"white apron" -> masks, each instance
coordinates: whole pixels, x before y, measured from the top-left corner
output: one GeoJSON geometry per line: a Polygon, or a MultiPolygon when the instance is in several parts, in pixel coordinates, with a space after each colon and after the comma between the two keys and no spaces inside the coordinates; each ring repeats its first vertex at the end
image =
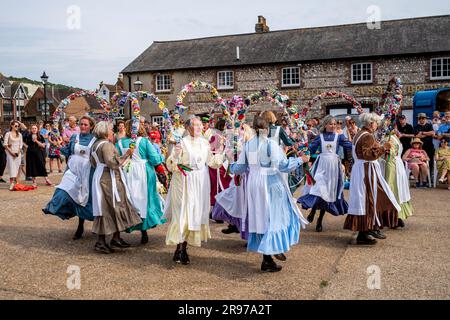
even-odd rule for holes
{"type": "MultiPolygon", "coordinates": [[[[275,141],[278,146],[280,146],[283,151],[284,151],[285,146],[283,142],[280,138],[281,127],[279,125],[274,135],[271,139],[275,141]]],[[[288,185],[289,183],[289,173],[280,172],[281,175],[283,179],[288,185]]]]}
{"type": "MultiPolygon", "coordinates": [[[[190,172],[186,172],[187,178],[178,171],[173,174],[172,182],[168,192],[167,199],[165,206],[165,213],[164,217],[167,219],[176,219],[181,229],[186,223],[186,215],[189,230],[195,232],[201,231],[201,225],[209,225],[210,199],[210,184],[209,169],[207,165],[208,155],[208,149],[204,147],[200,154],[194,154],[190,142],[186,139],[182,139],[181,144],[187,151],[191,160],[188,166],[193,170],[190,172]],[[181,194],[181,199],[172,199],[172,193],[174,193],[174,188],[178,188],[176,193],[181,194]]],[[[183,231],[180,229],[181,239],[183,231]]],[[[204,144],[209,146],[209,141],[204,144]]]]}
{"type": "MultiPolygon", "coordinates": [[[[299,217],[302,228],[305,228],[308,222],[303,216],[292,195],[288,184],[283,174],[279,170],[278,168],[270,167],[262,167],[257,159],[250,159],[249,165],[250,171],[246,186],[247,204],[248,213],[249,233],[264,234],[267,232],[269,225],[269,212],[270,204],[267,178],[276,174],[282,183],[291,205],[294,211],[297,215],[299,217]]],[[[249,153],[247,147],[246,150],[248,159],[257,155],[254,153],[249,153]]],[[[258,148],[257,154],[260,154],[261,148],[267,144],[261,143],[258,148]]]]}
{"type": "Polygon", "coordinates": [[[374,199],[375,208],[374,209],[376,218],[374,223],[381,227],[381,223],[378,219],[378,215],[376,213],[377,194],[377,186],[379,181],[382,188],[391,202],[398,211],[402,211],[397,202],[393,193],[383,176],[381,172],[379,161],[367,161],[358,158],[356,154],[356,147],[362,136],[371,133],[365,132],[358,137],[353,146],[352,154],[355,162],[352,170],[350,186],[350,193],[348,214],[358,216],[366,216],[366,186],[364,181],[365,175],[364,167],[365,163],[369,163],[369,171],[368,169],[370,186],[374,199]]]}
{"type": "Polygon", "coordinates": [[[88,146],[83,146],[79,143],[80,135],[78,134],[75,141],[74,154],[69,158],[68,165],[68,169],[65,173],[60,184],[56,188],[63,190],[72,198],[74,202],[83,207],[87,205],[89,197],[89,181],[91,166],[90,159],[91,149],[97,138],[93,138],[90,142],[88,146]]]}
{"type": "Polygon", "coordinates": [[[396,163],[397,189],[398,187],[399,198],[400,204],[406,203],[411,200],[410,190],[410,186],[408,177],[404,163],[401,156],[403,152],[403,147],[400,141],[397,137],[393,136],[392,137],[395,141],[399,147],[398,152],[395,159],[396,163]]]}
{"type": "Polygon", "coordinates": [[[236,186],[234,179],[230,182],[230,187],[216,196],[216,202],[232,217],[244,220],[246,216],[247,212],[246,191],[246,187],[247,179],[246,174],[242,175],[241,174],[240,185],[236,186]]]}
{"type": "MultiPolygon", "coordinates": [[[[146,168],[147,160],[140,158],[139,147],[143,137],[139,137],[136,141],[136,146],[134,150],[131,161],[131,165],[129,169],[125,168],[120,169],[124,175],[127,187],[130,192],[130,196],[132,204],[138,211],[141,218],[144,219],[147,217],[148,195],[148,185],[146,168]]],[[[130,149],[128,148],[123,148],[122,139],[118,143],[122,156],[130,149]]]]}
{"type": "MultiPolygon", "coordinates": [[[[102,145],[108,143],[108,141],[104,141],[99,143],[95,151],[92,152],[92,156],[93,156],[96,162],[96,171],[95,169],[92,185],[93,213],[94,217],[103,217],[103,211],[102,204],[103,194],[100,183],[103,173],[105,168],[107,168],[106,164],[100,162],[98,157],[97,152],[102,145]]],[[[114,209],[116,202],[122,202],[117,188],[117,183],[114,170],[110,170],[111,179],[112,183],[112,197],[114,209]]],[[[129,197],[129,191],[125,182],[125,178],[122,171],[120,170],[121,179],[124,185],[126,193],[127,198],[131,203],[131,199],[129,197]]]]}
{"type": "Polygon", "coordinates": [[[307,189],[309,194],[322,198],[326,202],[333,203],[340,199],[343,193],[344,183],[343,175],[340,158],[336,152],[338,147],[338,141],[339,135],[335,133],[335,140],[330,142],[325,141],[323,134],[321,134],[321,152],[316,161],[312,169],[316,183],[308,189],[307,189]]]}

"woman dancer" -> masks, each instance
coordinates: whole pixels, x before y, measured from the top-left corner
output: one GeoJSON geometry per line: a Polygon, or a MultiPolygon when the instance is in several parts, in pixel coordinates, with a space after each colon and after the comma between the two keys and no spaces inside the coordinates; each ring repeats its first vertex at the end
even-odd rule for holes
{"type": "MultiPolygon", "coordinates": [[[[144,138],[147,134],[145,128],[141,126],[139,128],[139,136],[136,141],[136,145],[132,155],[131,161],[124,167],[123,172],[126,180],[126,184],[130,192],[130,195],[133,205],[137,208],[143,223],[127,231],[131,232],[137,230],[141,231],[142,236],[141,241],[142,244],[147,244],[149,240],[147,230],[154,228],[167,222],[162,219],[163,213],[162,202],[157,190],[157,179],[155,167],[160,165],[164,161],[164,157],[158,153],[148,139],[144,138]]],[[[132,122],[127,120],[126,127],[126,137],[118,141],[116,146],[121,156],[123,156],[129,151],[132,140],[131,137],[132,122]]]]}
{"type": "Polygon", "coordinates": [[[90,155],[92,147],[96,140],[94,136],[91,132],[94,128],[95,122],[92,118],[85,116],[80,119],[80,134],[74,134],[71,138],[69,144],[61,150],[68,161],[67,169],[60,184],[57,188],[52,199],[43,211],[46,214],[55,215],[66,221],[78,215],[79,221],[77,230],[72,240],[77,240],[81,238],[84,232],[84,224],[85,220],[94,221],[92,206],[92,181],[94,170],[91,166],[90,159],[90,155]]]}
{"type": "Polygon", "coordinates": [[[92,148],[91,159],[92,166],[95,168],[92,191],[93,195],[93,213],[95,217],[93,228],[93,233],[97,235],[98,239],[94,249],[98,252],[106,254],[114,253],[114,248],[124,249],[131,246],[120,237],[120,233],[142,223],[136,208],[132,205],[128,188],[126,187],[124,175],[120,168],[123,164],[132,154],[130,148],[124,156],[120,158],[118,152],[113,143],[114,138],[113,125],[107,122],[100,122],[95,127],[94,132],[97,139],[92,148]],[[112,239],[109,246],[106,242],[106,236],[112,235],[112,239]]]}
{"type": "Polygon", "coordinates": [[[413,214],[413,209],[410,202],[411,198],[410,191],[409,178],[407,175],[401,156],[403,152],[403,147],[399,139],[394,135],[390,134],[386,142],[390,142],[391,148],[387,158],[385,168],[385,178],[402,210],[398,211],[398,224],[393,228],[405,228],[405,223],[403,222],[413,214]]]}
{"type": "Polygon", "coordinates": [[[249,234],[248,251],[263,254],[263,261],[260,269],[265,272],[279,272],[283,268],[275,263],[272,256],[282,261],[286,260],[284,253],[288,252],[292,246],[299,242],[300,230],[301,226],[307,224],[291,195],[288,184],[281,175],[281,172],[289,172],[305,162],[310,161],[308,156],[287,159],[283,151],[276,142],[268,138],[269,125],[262,117],[256,117],[254,125],[257,135],[245,145],[244,149],[237,162],[230,167],[233,174],[242,174],[249,170],[247,185],[246,199],[249,223],[249,234]]]}
{"type": "Polygon", "coordinates": [[[360,118],[363,128],[355,137],[353,145],[353,157],[355,161],[351,177],[349,206],[348,215],[343,228],[349,230],[358,232],[357,245],[375,245],[378,239],[386,239],[386,236],[382,234],[380,230],[384,227],[392,228],[398,225],[398,213],[401,209],[397,202],[393,193],[382,175],[380,165],[377,160],[392,148],[388,142],[382,147],[375,139],[374,134],[382,120],[381,117],[373,113],[361,114],[360,118]]]}
{"type": "Polygon", "coordinates": [[[343,192],[344,190],[344,173],[342,169],[341,159],[338,154],[340,146],[347,152],[352,149],[352,145],[343,134],[336,133],[336,119],[331,116],[327,116],[323,121],[322,134],[313,141],[310,146],[310,150],[311,154],[315,154],[319,148],[320,153],[316,160],[312,169],[312,175],[315,182],[312,186],[306,185],[303,191],[303,196],[298,199],[298,203],[302,204],[303,209],[313,209],[307,219],[311,223],[314,221],[316,210],[320,209],[320,215],[316,227],[316,232],[323,232],[322,222],[326,212],[328,212],[334,216],[345,215],[348,209],[348,205],[344,198],[343,192]]]}

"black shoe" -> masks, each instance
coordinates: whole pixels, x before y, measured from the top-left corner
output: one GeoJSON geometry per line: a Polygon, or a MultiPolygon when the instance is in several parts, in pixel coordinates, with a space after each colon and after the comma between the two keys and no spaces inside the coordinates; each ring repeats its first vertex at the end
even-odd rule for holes
{"type": "Polygon", "coordinates": [[[280,272],[282,269],[282,267],[277,265],[274,261],[263,261],[261,268],[262,271],[265,272],[271,272],[269,273],[280,272]]]}
{"type": "Polygon", "coordinates": [[[405,228],[405,224],[403,220],[402,219],[398,219],[398,227],[401,228],[405,228]]]}
{"type": "Polygon", "coordinates": [[[98,243],[96,243],[95,247],[95,251],[99,252],[100,253],[107,254],[111,254],[115,252],[112,248],[105,244],[105,245],[98,243]]]}
{"type": "Polygon", "coordinates": [[[174,262],[178,264],[182,263],[181,262],[181,251],[177,249],[175,252],[173,259],[174,262]]]}
{"type": "Polygon", "coordinates": [[[317,224],[316,228],[316,232],[321,233],[323,230],[322,224],[317,224]]]}
{"type": "Polygon", "coordinates": [[[148,234],[144,233],[146,234],[142,234],[141,240],[141,244],[144,245],[149,243],[149,239],[148,234]]]}
{"type": "Polygon", "coordinates": [[[360,232],[357,239],[357,244],[360,245],[373,245],[377,244],[377,240],[369,236],[369,234],[365,232],[360,232]]]}
{"type": "Polygon", "coordinates": [[[224,234],[229,234],[238,233],[238,234],[240,233],[237,227],[233,225],[230,224],[227,229],[223,229],[222,232],[224,234]]]}
{"type": "Polygon", "coordinates": [[[273,256],[278,260],[283,262],[287,261],[287,257],[283,254],[278,254],[273,256]]]}
{"type": "Polygon", "coordinates": [[[3,179],[0,179],[0,183],[6,183],[8,182],[3,179]]]}
{"type": "Polygon", "coordinates": [[[383,234],[382,234],[380,230],[375,230],[377,231],[372,231],[368,233],[371,236],[377,239],[384,240],[388,238],[383,234]]]}
{"type": "Polygon", "coordinates": [[[78,228],[74,236],[73,235],[73,240],[80,240],[82,238],[84,231],[84,227],[80,228],[78,228]]]}
{"type": "Polygon", "coordinates": [[[114,248],[125,249],[130,247],[130,244],[126,243],[124,240],[120,239],[119,241],[113,240],[111,241],[110,246],[114,248]]]}
{"type": "Polygon", "coordinates": [[[190,264],[190,260],[189,255],[188,255],[186,250],[182,250],[180,254],[180,258],[182,266],[183,265],[188,265],[190,264]]]}

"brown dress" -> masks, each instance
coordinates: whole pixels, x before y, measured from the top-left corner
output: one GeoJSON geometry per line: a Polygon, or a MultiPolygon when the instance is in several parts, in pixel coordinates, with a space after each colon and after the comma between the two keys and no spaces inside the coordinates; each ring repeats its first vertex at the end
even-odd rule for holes
{"type": "MultiPolygon", "coordinates": [[[[103,196],[101,200],[102,217],[95,217],[93,228],[93,233],[100,235],[109,235],[126,230],[142,223],[142,221],[137,211],[131,203],[124,184],[122,181],[120,171],[120,157],[118,152],[113,144],[108,142],[100,146],[97,151],[97,146],[105,140],[100,140],[95,143],[92,149],[96,154],[100,162],[106,164],[100,182],[100,186],[103,196]],[[121,202],[116,201],[114,207],[113,199],[112,182],[110,170],[114,171],[118,191],[121,202]]],[[[91,154],[91,162],[93,167],[97,167],[97,163],[91,154]]],[[[99,186],[93,186],[94,189],[99,186]]]]}
{"type": "MultiPolygon", "coordinates": [[[[369,174],[369,163],[364,163],[364,169],[365,173],[364,178],[364,182],[366,186],[366,215],[362,216],[348,215],[344,225],[344,229],[355,231],[364,232],[382,229],[385,227],[390,228],[397,226],[398,222],[398,212],[384,191],[379,181],[377,187],[377,194],[376,213],[374,209],[374,196],[370,187],[369,174]],[[376,215],[377,215],[381,225],[381,228],[375,223],[376,215]]],[[[368,130],[364,128],[356,135],[353,141],[357,141],[356,149],[355,151],[358,158],[368,161],[375,161],[385,154],[385,150],[375,139],[372,133],[368,130]],[[363,134],[365,135],[358,139],[363,134]],[[364,134],[366,132],[370,134],[364,134]]],[[[372,175],[376,173],[373,171],[372,175]]]]}

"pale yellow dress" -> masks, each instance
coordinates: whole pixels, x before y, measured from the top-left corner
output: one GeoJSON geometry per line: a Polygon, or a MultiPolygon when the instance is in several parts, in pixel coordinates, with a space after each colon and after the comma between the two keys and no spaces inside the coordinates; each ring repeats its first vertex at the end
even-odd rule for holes
{"type": "Polygon", "coordinates": [[[223,165],[224,159],[224,154],[213,154],[208,141],[203,137],[195,137],[187,136],[182,139],[181,143],[182,151],[180,155],[176,156],[174,151],[167,159],[167,168],[173,173],[171,183],[166,200],[165,211],[165,218],[171,221],[166,238],[166,245],[177,245],[186,241],[190,246],[201,247],[201,242],[207,242],[211,237],[209,225],[210,201],[210,187],[209,168],[218,169],[223,165]],[[183,165],[193,170],[189,172],[185,172],[186,176],[180,171],[178,165],[183,165]]]}

